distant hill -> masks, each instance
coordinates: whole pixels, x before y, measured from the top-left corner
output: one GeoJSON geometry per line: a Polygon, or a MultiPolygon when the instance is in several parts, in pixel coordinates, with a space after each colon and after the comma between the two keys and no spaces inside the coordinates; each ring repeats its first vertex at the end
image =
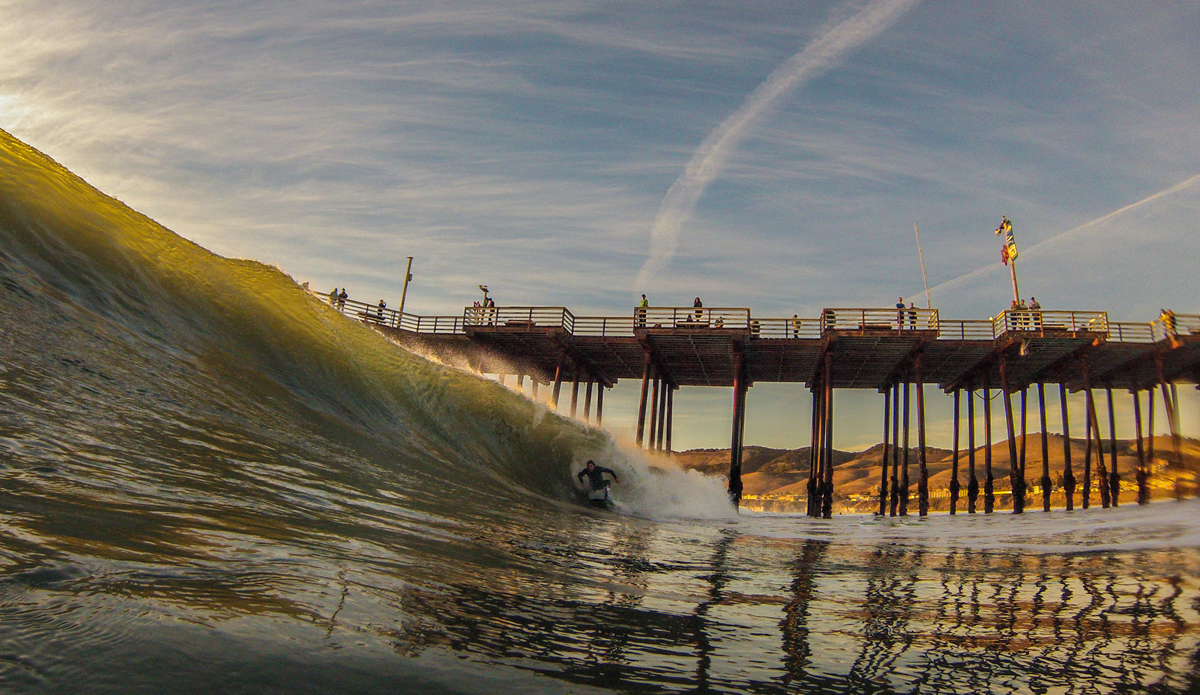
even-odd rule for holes
{"type": "MultiPolygon", "coordinates": [[[[803,512],[806,506],[810,448],[782,449],[748,446],[743,449],[743,506],[750,509],[787,512],[803,512]]],[[[877,509],[883,444],[858,452],[834,451],[834,503],[839,512],[868,512],[877,509]]],[[[1153,441],[1154,457],[1150,465],[1150,487],[1152,499],[1174,498],[1177,476],[1182,487],[1195,495],[1197,475],[1200,471],[1200,439],[1182,439],[1183,472],[1178,476],[1166,465],[1173,447],[1169,436],[1156,436],[1153,441]]],[[[954,457],[952,450],[926,447],[931,510],[948,511],[954,457]]],[[[728,477],[730,449],[695,449],[672,454],[675,464],[716,477],[728,477]]],[[[1007,439],[990,446],[991,467],[996,491],[996,509],[1011,508],[1010,461],[1007,439]]],[[[1121,480],[1120,503],[1136,502],[1137,453],[1135,440],[1117,440],[1116,463],[1121,480]]],[[[1029,499],[1027,505],[1041,508],[1042,434],[1030,434],[1025,440],[1025,468],[1029,499]]],[[[1047,437],[1049,473],[1052,484],[1051,506],[1065,507],[1065,497],[1061,487],[1064,458],[1063,436],[1050,433],[1047,437]]],[[[1072,467],[1077,483],[1074,503],[1079,506],[1085,465],[1086,442],[1072,437],[1070,444],[1072,467]]],[[[909,448],[910,513],[915,513],[919,466],[919,449],[909,448]]],[[[959,451],[958,479],[962,488],[959,510],[965,509],[970,467],[970,451],[959,451]]],[[[986,448],[978,447],[974,453],[976,476],[981,488],[979,505],[982,509],[982,489],[986,473],[986,448]]],[[[1099,505],[1096,452],[1092,450],[1092,503],[1099,505]]],[[[1105,469],[1112,467],[1112,452],[1107,442],[1101,443],[1105,469]]],[[[1023,441],[1017,438],[1018,459],[1023,441]]]]}

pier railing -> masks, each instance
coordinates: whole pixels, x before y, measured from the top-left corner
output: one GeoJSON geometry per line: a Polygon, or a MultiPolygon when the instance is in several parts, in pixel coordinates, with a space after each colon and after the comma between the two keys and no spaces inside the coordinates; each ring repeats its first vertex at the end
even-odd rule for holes
{"type": "Polygon", "coordinates": [[[993,318],[995,337],[1010,333],[1076,333],[1083,332],[1108,334],[1108,321],[1107,312],[1051,311],[1018,309],[1005,311],[993,318]]]}
{"type": "Polygon", "coordinates": [[[892,331],[938,331],[940,322],[939,313],[936,309],[900,308],[825,308],[820,319],[822,334],[833,331],[844,332],[892,331]]]}
{"type": "Polygon", "coordinates": [[[1156,343],[1175,337],[1200,336],[1200,314],[1177,314],[1162,316],[1151,322],[1109,322],[1106,312],[1008,310],[989,320],[942,320],[937,310],[910,308],[825,308],[820,318],[754,318],[748,308],[664,307],[634,308],[632,316],[601,316],[575,317],[566,307],[466,307],[462,316],[420,316],[348,298],[340,299],[316,292],[312,293],[344,315],[366,322],[420,334],[463,335],[468,327],[527,328],[556,327],[580,337],[631,337],[641,328],[726,329],[749,330],[751,337],[765,339],[818,339],[828,332],[933,331],[942,340],[995,340],[1008,333],[1071,334],[1077,333],[1104,334],[1110,341],[1130,343],[1156,343]]]}
{"type": "Polygon", "coordinates": [[[560,327],[570,332],[574,331],[574,317],[568,309],[561,307],[507,306],[503,307],[465,307],[463,318],[466,326],[477,327],[483,326],[513,328],[560,327]]]}
{"type": "Polygon", "coordinates": [[[662,328],[689,329],[750,329],[750,310],[746,308],[665,307],[656,307],[642,308],[634,309],[634,326],[639,329],[662,328]]]}

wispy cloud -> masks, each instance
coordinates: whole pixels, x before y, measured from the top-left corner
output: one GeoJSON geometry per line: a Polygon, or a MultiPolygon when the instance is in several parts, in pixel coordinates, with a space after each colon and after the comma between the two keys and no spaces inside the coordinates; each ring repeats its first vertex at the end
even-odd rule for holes
{"type": "MultiPolygon", "coordinates": [[[[1037,255],[1039,251],[1051,246],[1071,240],[1078,237],[1103,231],[1104,225],[1122,216],[1145,207],[1166,197],[1188,190],[1200,182],[1200,173],[1165,189],[1164,189],[1082,224],[1066,230],[1023,249],[1018,243],[1019,259],[1037,255]]],[[[944,291],[960,286],[995,270],[997,266],[993,263],[963,274],[930,288],[931,293],[944,291]]]]}
{"type": "Polygon", "coordinates": [[[680,231],[692,214],[705,189],[720,173],[728,157],[755,122],[785,95],[835,66],[844,55],[882,33],[915,4],[916,0],[875,0],[855,15],[824,30],[809,45],[771,73],[754,91],[737,111],[726,119],[703,140],[679,177],[669,188],[661,204],[651,231],[649,256],[640,270],[635,283],[638,288],[645,288],[651,278],[665,269],[675,252],[680,231]]]}

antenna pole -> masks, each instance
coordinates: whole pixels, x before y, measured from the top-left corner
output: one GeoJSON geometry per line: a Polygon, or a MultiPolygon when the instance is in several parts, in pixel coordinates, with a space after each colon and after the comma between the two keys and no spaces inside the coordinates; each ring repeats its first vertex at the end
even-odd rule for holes
{"type": "Polygon", "coordinates": [[[917,225],[914,221],[914,229],[920,260],[925,291],[927,302],[927,309],[932,309],[929,289],[921,244],[919,238],[919,230],[917,225]]]}

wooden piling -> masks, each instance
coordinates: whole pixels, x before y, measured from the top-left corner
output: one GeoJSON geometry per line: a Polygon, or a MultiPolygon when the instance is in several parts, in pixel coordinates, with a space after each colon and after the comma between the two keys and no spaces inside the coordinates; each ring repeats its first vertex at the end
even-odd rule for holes
{"type": "Polygon", "coordinates": [[[535,402],[538,397],[539,387],[539,383],[536,377],[531,378],[532,383],[531,390],[531,397],[535,402]]]}
{"type": "Polygon", "coordinates": [[[743,406],[745,391],[743,362],[742,355],[739,353],[734,355],[733,417],[732,421],[730,470],[728,488],[728,494],[735,507],[739,507],[742,492],[741,469],[741,445],[743,406]]]}
{"type": "Polygon", "coordinates": [[[1071,512],[1074,507],[1074,493],[1076,486],[1076,481],[1073,473],[1071,457],[1071,442],[1069,424],[1069,416],[1067,390],[1065,383],[1059,383],[1060,397],[1060,410],[1063,429],[1064,463],[1063,481],[1066,509],[1071,512]]]}
{"type": "Polygon", "coordinates": [[[900,447],[900,384],[893,384],[892,395],[892,466],[890,500],[890,516],[898,516],[900,489],[899,477],[900,447]]]}
{"type": "Polygon", "coordinates": [[[636,446],[642,447],[644,439],[647,399],[652,367],[652,356],[648,349],[644,354],[644,366],[641,387],[636,435],[636,446]]]}
{"type": "Polygon", "coordinates": [[[1002,355],[999,360],[999,367],[1001,382],[1001,389],[1005,414],[1008,439],[1007,443],[1009,452],[1010,466],[1010,485],[1012,501],[1012,514],[1023,514],[1023,496],[1020,491],[1020,470],[1011,401],[1007,376],[1006,361],[1002,355]]]}
{"type": "Polygon", "coordinates": [[[955,388],[953,394],[953,436],[952,459],[952,474],[950,484],[950,504],[949,511],[950,515],[955,515],[960,492],[959,476],[960,420],[960,389],[955,388]]]}
{"type": "Polygon", "coordinates": [[[1090,389],[1085,386],[1085,454],[1081,496],[1081,505],[1084,510],[1088,509],[1090,505],[1091,479],[1092,430],[1092,411],[1094,405],[1090,389]]]}
{"type": "Polygon", "coordinates": [[[992,428],[990,386],[985,379],[983,390],[983,397],[985,424],[985,439],[984,456],[985,470],[984,493],[984,512],[991,514],[994,510],[994,479],[992,467],[992,428]]]}
{"type": "Polygon", "coordinates": [[[524,382],[525,376],[522,372],[517,375],[517,386],[518,390],[524,393],[524,382]]]}
{"type": "Polygon", "coordinates": [[[597,427],[602,426],[603,418],[603,399],[606,388],[602,381],[599,385],[597,392],[596,421],[597,427]]]}
{"type": "Polygon", "coordinates": [[[885,516],[887,511],[888,487],[888,460],[890,413],[890,392],[891,386],[887,386],[884,391],[883,428],[883,441],[881,457],[881,476],[879,490],[879,516],[885,516]]]}
{"type": "Polygon", "coordinates": [[[571,419],[575,419],[577,415],[577,409],[579,393],[579,386],[580,382],[578,372],[573,380],[570,409],[570,415],[571,419]]]}
{"type": "Polygon", "coordinates": [[[830,520],[832,513],[833,481],[833,441],[834,405],[832,385],[832,359],[826,359],[824,385],[826,406],[825,411],[825,461],[822,517],[830,520]]]}
{"type": "Polygon", "coordinates": [[[1136,475],[1138,494],[1138,505],[1145,505],[1149,503],[1148,477],[1144,443],[1144,434],[1142,421],[1140,391],[1136,386],[1131,391],[1133,398],[1136,444],[1138,467],[1136,475]]]}
{"type": "Polygon", "coordinates": [[[1111,498],[1107,466],[1105,460],[1103,445],[1103,439],[1098,418],[1098,408],[1093,404],[1093,425],[1096,447],[1096,463],[1095,470],[1098,491],[1102,504],[1102,508],[1108,509],[1111,504],[1111,498]]]}
{"type": "Polygon", "coordinates": [[[1021,390],[1020,409],[1020,425],[1021,441],[1019,451],[1019,462],[1020,472],[1018,478],[1018,482],[1020,486],[1021,503],[1023,511],[1028,504],[1026,467],[1027,459],[1027,411],[1028,387],[1021,390]]]}
{"type": "Polygon", "coordinates": [[[671,383],[666,379],[662,379],[661,389],[659,391],[659,424],[658,437],[654,442],[654,448],[661,451],[667,435],[667,394],[671,394],[671,383]]]}
{"type": "Polygon", "coordinates": [[[920,355],[917,355],[914,366],[916,385],[918,432],[918,460],[919,464],[918,501],[919,516],[923,517],[928,515],[929,507],[928,471],[926,445],[926,429],[923,385],[920,355]]]}
{"type": "Polygon", "coordinates": [[[658,422],[660,377],[658,373],[659,369],[655,369],[655,373],[652,382],[652,393],[650,402],[649,425],[649,431],[646,446],[647,449],[653,450],[655,446],[658,422]]]}
{"type": "Polygon", "coordinates": [[[821,446],[819,426],[821,415],[821,406],[816,383],[810,389],[812,399],[811,416],[810,448],[810,467],[809,476],[806,484],[807,496],[806,514],[814,518],[817,514],[817,500],[820,487],[820,456],[821,446]]]}
{"type": "Polygon", "coordinates": [[[979,493],[979,484],[977,476],[976,459],[975,434],[974,399],[974,389],[973,384],[968,394],[968,453],[969,469],[968,492],[968,513],[973,514],[977,513],[977,504],[979,493]]]}
{"type": "Polygon", "coordinates": [[[1047,428],[1047,418],[1044,383],[1038,382],[1038,396],[1040,419],[1042,469],[1041,487],[1043,502],[1043,511],[1050,512],[1051,507],[1052,482],[1050,477],[1049,458],[1049,446],[1047,428]]]}
{"type": "Polygon", "coordinates": [[[561,388],[564,367],[565,365],[566,354],[565,350],[560,350],[557,363],[554,380],[550,408],[557,411],[561,388]]]}
{"type": "Polygon", "coordinates": [[[1108,478],[1109,493],[1113,507],[1119,506],[1120,478],[1118,467],[1117,448],[1115,413],[1112,387],[1110,383],[1106,387],[1106,391],[1109,419],[1110,447],[1110,466],[1108,478]]]}
{"type": "Polygon", "coordinates": [[[903,444],[901,473],[900,478],[900,507],[899,516],[908,516],[909,494],[910,438],[910,385],[906,379],[903,383],[903,414],[902,437],[903,444]]]}
{"type": "Polygon", "coordinates": [[[584,423],[590,423],[591,406],[592,402],[594,381],[590,377],[586,384],[584,404],[584,423]]]}
{"type": "Polygon", "coordinates": [[[669,456],[672,452],[673,406],[673,393],[678,387],[672,386],[668,391],[667,400],[665,430],[665,451],[669,456]]]}

